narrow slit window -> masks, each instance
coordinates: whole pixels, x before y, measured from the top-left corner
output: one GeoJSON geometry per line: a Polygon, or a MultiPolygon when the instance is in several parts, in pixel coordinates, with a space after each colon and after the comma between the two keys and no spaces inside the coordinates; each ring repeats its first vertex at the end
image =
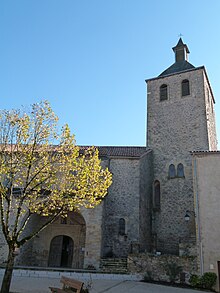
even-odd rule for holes
{"type": "Polygon", "coordinates": [[[156,209],[160,209],[160,183],[157,179],[154,183],[154,208],[156,209]]]}
{"type": "Polygon", "coordinates": [[[185,96],[190,95],[190,91],[189,80],[186,79],[182,81],[182,96],[185,96]]]}
{"type": "Polygon", "coordinates": [[[125,219],[124,218],[120,218],[119,221],[119,235],[125,235],[125,219]]]}
{"type": "Polygon", "coordinates": [[[164,84],[162,86],[161,84],[160,91],[160,101],[167,100],[168,98],[168,91],[167,86],[168,85],[164,84]]]}

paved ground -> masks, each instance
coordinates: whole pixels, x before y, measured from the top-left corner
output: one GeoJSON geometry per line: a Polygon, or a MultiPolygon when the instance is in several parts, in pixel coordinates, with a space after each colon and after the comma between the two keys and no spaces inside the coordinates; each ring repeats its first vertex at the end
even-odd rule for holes
{"type": "MultiPolygon", "coordinates": [[[[112,280],[96,279],[92,280],[92,274],[89,281],[88,277],[87,280],[81,280],[86,282],[84,283],[92,282],[92,287],[90,291],[92,293],[105,293],[103,292],[112,293],[171,293],[198,293],[202,291],[197,291],[189,289],[176,288],[167,286],[156,285],[137,281],[119,280],[112,280]]],[[[38,277],[34,277],[14,276],[12,281],[11,288],[11,292],[28,293],[50,293],[49,286],[60,287],[60,283],[58,278],[38,277]]],[[[1,282],[2,276],[0,276],[0,284],[1,282]]]]}

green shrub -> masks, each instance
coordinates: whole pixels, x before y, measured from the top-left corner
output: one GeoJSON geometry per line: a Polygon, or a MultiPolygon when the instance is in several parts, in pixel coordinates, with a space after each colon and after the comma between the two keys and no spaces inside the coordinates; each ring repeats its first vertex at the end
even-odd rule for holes
{"type": "Polygon", "coordinates": [[[201,282],[202,287],[206,289],[210,289],[208,290],[212,289],[212,287],[216,284],[217,276],[214,272],[207,272],[205,273],[204,273],[200,280],[201,282]]]}
{"type": "Polygon", "coordinates": [[[179,277],[180,273],[183,271],[182,267],[175,263],[167,263],[169,264],[165,265],[165,269],[166,273],[169,277],[169,279],[171,283],[175,283],[179,277]]]}
{"type": "Polygon", "coordinates": [[[214,285],[216,284],[217,276],[215,273],[211,272],[206,272],[201,277],[197,275],[193,274],[191,276],[189,280],[190,285],[193,287],[198,288],[202,288],[206,289],[211,290],[214,285]]]}
{"type": "Polygon", "coordinates": [[[147,282],[152,281],[153,280],[152,273],[151,271],[147,271],[144,276],[144,281],[147,282]]]}
{"type": "Polygon", "coordinates": [[[201,280],[200,276],[193,274],[190,276],[189,282],[192,287],[197,287],[197,288],[201,287],[201,280]]]}

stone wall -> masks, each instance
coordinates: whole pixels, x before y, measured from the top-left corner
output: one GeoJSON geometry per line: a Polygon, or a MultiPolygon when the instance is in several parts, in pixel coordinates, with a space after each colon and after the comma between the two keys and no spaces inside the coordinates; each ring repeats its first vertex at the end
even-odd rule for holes
{"type": "MultiPolygon", "coordinates": [[[[197,262],[195,257],[181,257],[169,255],[165,255],[157,256],[143,253],[138,255],[129,255],[128,260],[128,268],[129,272],[141,274],[145,278],[150,278],[155,281],[169,281],[169,277],[166,272],[166,266],[169,265],[175,264],[182,267],[183,274],[182,277],[185,278],[185,282],[187,283],[191,274],[197,274],[197,262]]],[[[180,280],[176,281],[180,283],[180,280]]]]}
{"type": "Polygon", "coordinates": [[[126,257],[131,246],[131,242],[139,242],[139,193],[140,169],[139,158],[111,158],[109,162],[109,169],[113,176],[113,185],[109,188],[107,197],[104,200],[104,210],[103,233],[103,250],[102,257],[108,257],[112,256],[119,257],[126,257]],[[120,218],[125,219],[125,231],[124,235],[119,235],[119,222],[120,218]]]}
{"type": "Polygon", "coordinates": [[[153,154],[151,150],[144,155],[140,158],[140,203],[139,207],[140,219],[140,251],[142,252],[147,251],[151,251],[152,247],[152,241],[151,237],[152,233],[152,197],[153,169],[153,154]]]}
{"type": "Polygon", "coordinates": [[[204,75],[204,90],[206,106],[207,127],[208,132],[209,144],[209,149],[210,151],[214,151],[217,150],[217,139],[216,130],[215,115],[215,111],[214,106],[215,100],[206,74],[204,70],[203,77],[204,75]]]}
{"type": "Polygon", "coordinates": [[[218,275],[216,291],[220,292],[220,240],[220,201],[220,190],[219,186],[220,164],[220,152],[212,152],[210,153],[193,153],[194,177],[194,193],[196,205],[196,218],[197,234],[199,250],[199,258],[198,256],[200,273],[202,274],[206,272],[214,272],[218,275]]]}
{"type": "Polygon", "coordinates": [[[85,209],[85,208],[81,211],[86,223],[86,239],[85,243],[84,262],[84,268],[93,267],[97,269],[99,268],[100,260],[101,256],[102,242],[102,232],[103,210],[103,203],[102,203],[93,209],[85,209]]]}
{"type": "Polygon", "coordinates": [[[209,140],[214,141],[213,137],[209,139],[207,124],[206,109],[206,99],[204,89],[204,68],[202,67],[171,75],[148,80],[148,120],[147,145],[153,150],[154,164],[154,180],[160,181],[160,208],[153,211],[152,220],[152,228],[155,250],[170,254],[178,254],[179,241],[190,241],[195,242],[195,221],[194,217],[190,217],[190,224],[184,221],[186,210],[194,211],[192,168],[190,151],[195,150],[209,150],[209,140]],[[174,164],[176,171],[179,163],[183,164],[184,168],[184,177],[175,176],[169,179],[169,165],[174,164]],[[181,81],[188,78],[190,85],[190,95],[182,97],[181,92],[181,81]],[[160,86],[165,83],[168,88],[168,99],[160,102],[160,86]]]}

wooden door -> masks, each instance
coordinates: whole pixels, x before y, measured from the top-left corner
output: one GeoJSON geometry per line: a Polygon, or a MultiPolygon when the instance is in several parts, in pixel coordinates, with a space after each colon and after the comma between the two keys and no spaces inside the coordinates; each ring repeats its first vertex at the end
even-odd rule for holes
{"type": "Polygon", "coordinates": [[[63,239],[63,235],[59,235],[59,236],[54,237],[51,242],[50,247],[49,259],[48,264],[49,267],[60,267],[61,263],[62,253],[63,239]]]}

